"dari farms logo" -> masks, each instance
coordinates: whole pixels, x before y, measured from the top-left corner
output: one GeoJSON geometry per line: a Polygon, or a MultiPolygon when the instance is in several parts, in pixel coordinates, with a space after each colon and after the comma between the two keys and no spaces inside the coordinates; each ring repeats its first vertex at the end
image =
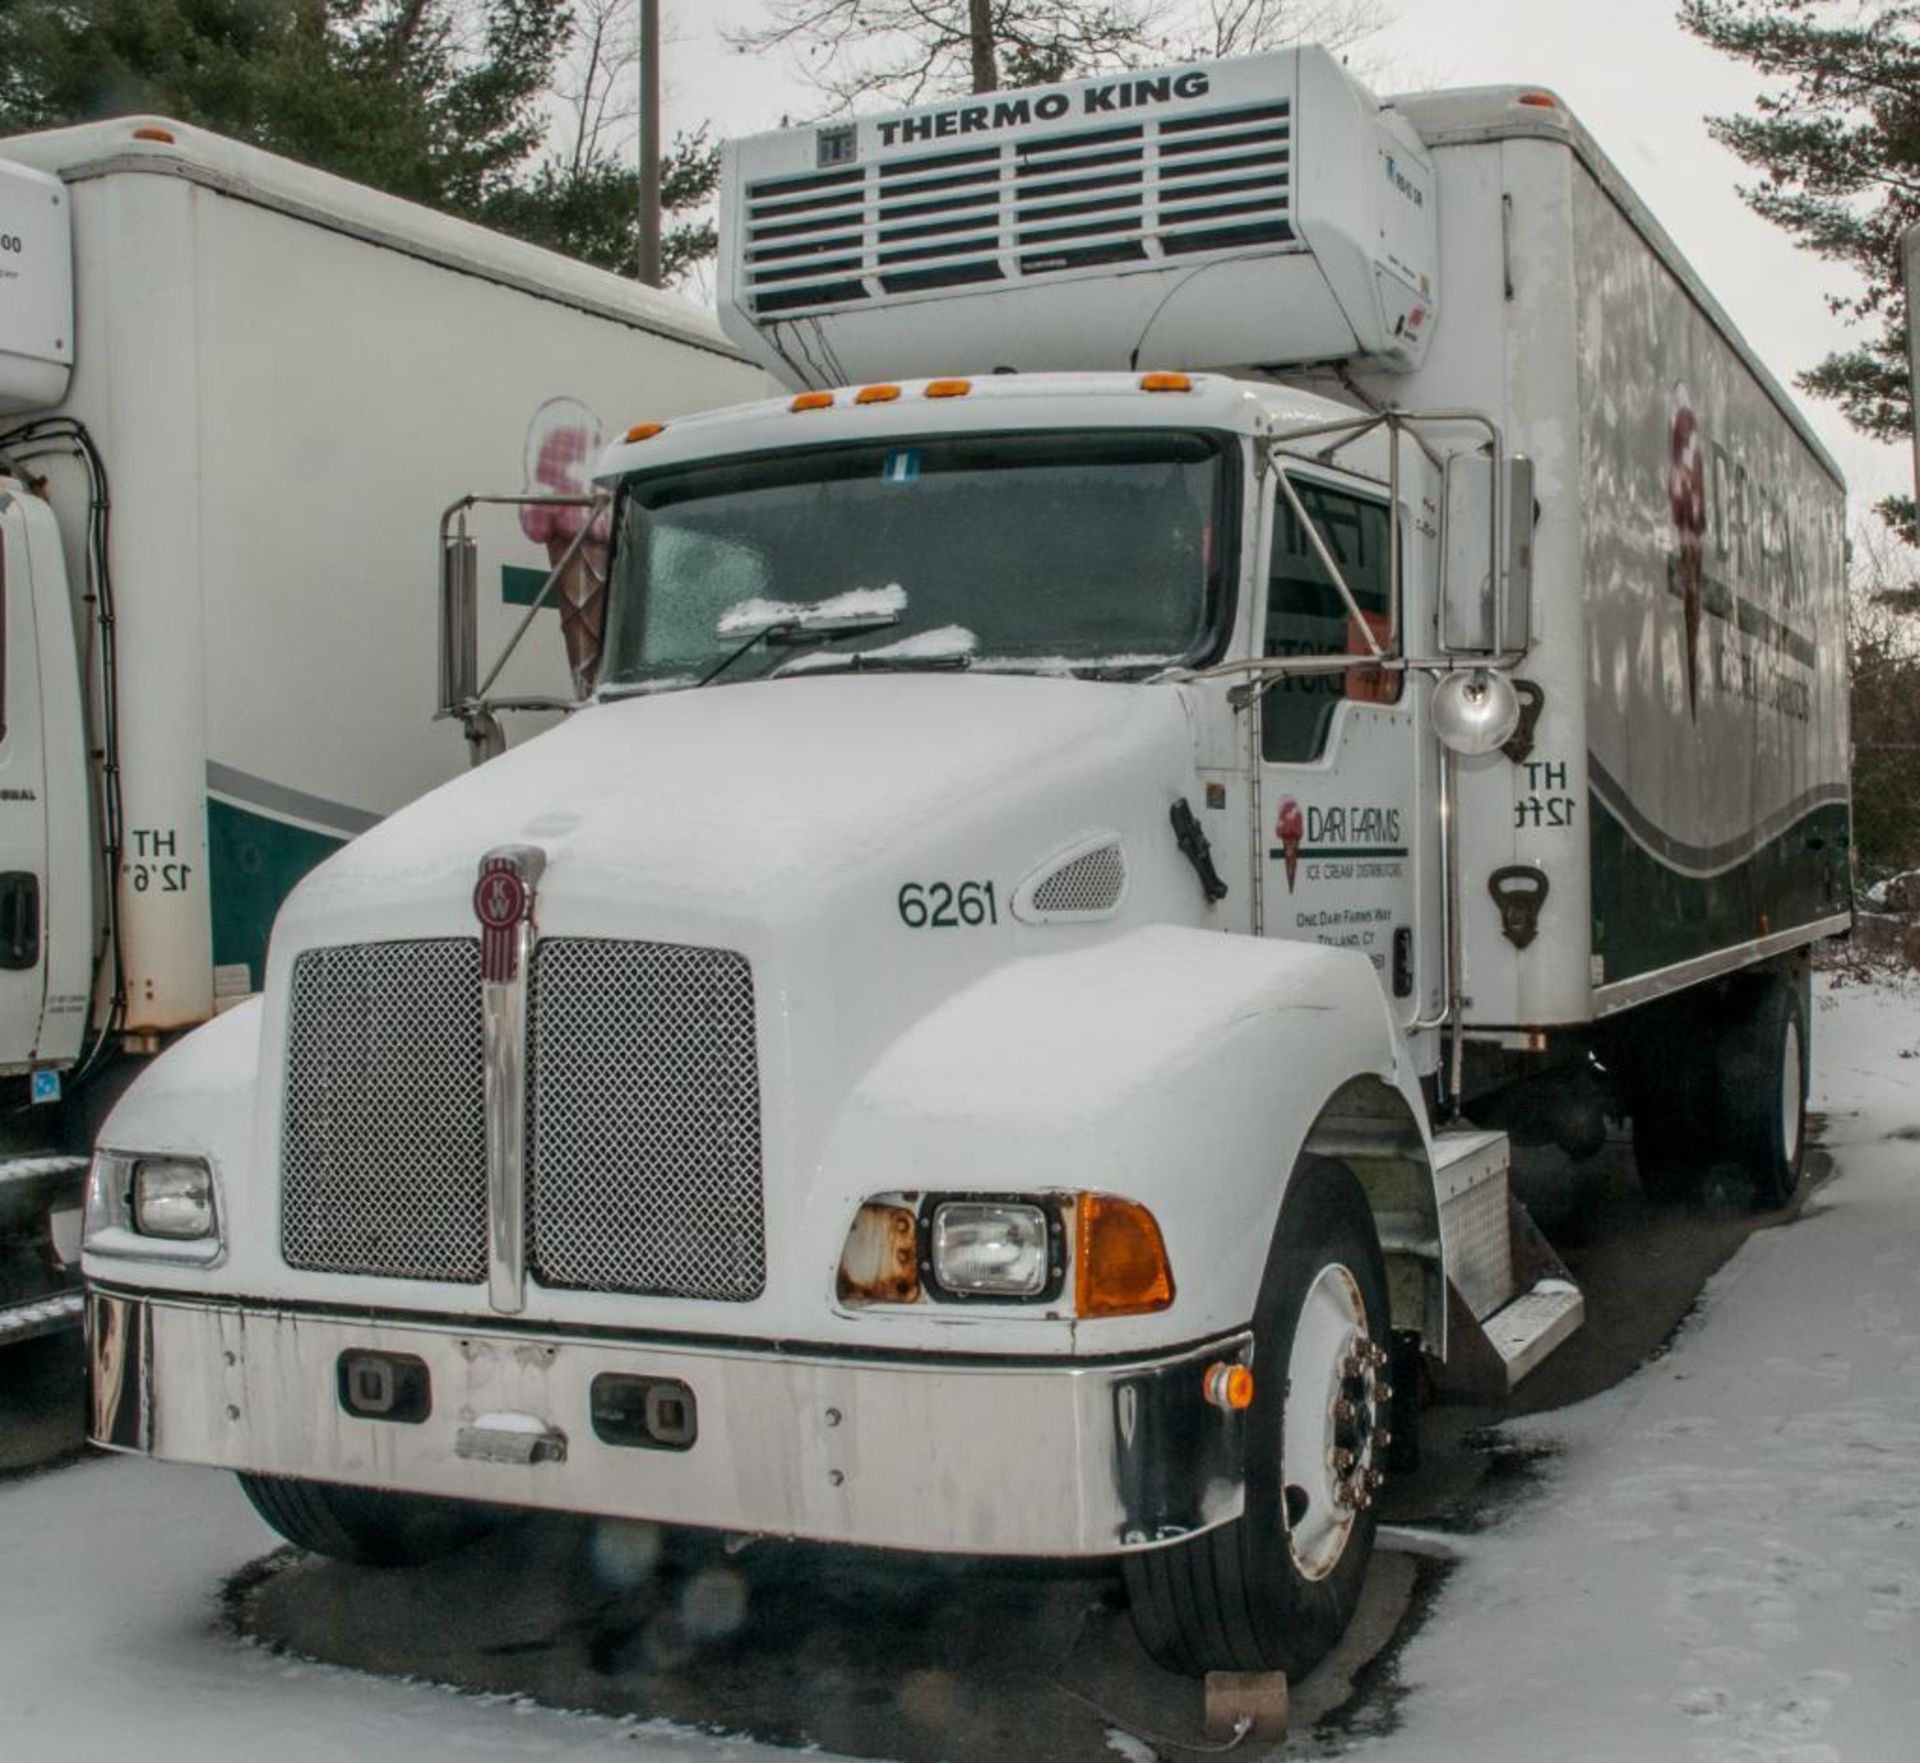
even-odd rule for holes
{"type": "Polygon", "coordinates": [[[1375,880],[1398,874],[1400,861],[1408,854],[1402,839],[1400,809],[1396,806],[1364,804],[1304,805],[1290,795],[1279,800],[1274,826],[1275,844],[1269,855],[1283,863],[1289,895],[1294,891],[1303,859],[1334,860],[1309,870],[1307,880],[1375,880]]]}
{"type": "Polygon", "coordinates": [[[1682,603],[1684,645],[1682,657],[1690,718],[1697,723],[1703,688],[1803,722],[1811,718],[1810,677],[1819,662],[1809,617],[1814,569],[1837,567],[1820,510],[1768,482],[1757,460],[1750,462],[1713,437],[1684,380],[1670,386],[1664,476],[1670,524],[1667,590],[1682,603]]]}

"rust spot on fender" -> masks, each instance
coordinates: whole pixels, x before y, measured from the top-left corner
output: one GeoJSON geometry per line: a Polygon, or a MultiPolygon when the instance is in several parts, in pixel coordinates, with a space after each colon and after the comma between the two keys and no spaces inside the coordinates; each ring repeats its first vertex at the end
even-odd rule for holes
{"type": "Polygon", "coordinates": [[[849,1231],[840,1265],[837,1288],[841,1302],[851,1305],[878,1303],[909,1304],[921,1301],[915,1214],[905,1206],[869,1202],[861,1207],[849,1231]]]}

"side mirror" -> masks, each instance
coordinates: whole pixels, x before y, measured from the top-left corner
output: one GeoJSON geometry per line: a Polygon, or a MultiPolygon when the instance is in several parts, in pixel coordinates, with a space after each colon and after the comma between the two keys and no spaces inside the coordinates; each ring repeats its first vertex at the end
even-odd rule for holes
{"type": "Polygon", "coordinates": [[[1445,466],[1441,556],[1441,647],[1449,653],[1492,654],[1523,652],[1530,640],[1532,587],[1533,471],[1531,460],[1515,454],[1501,462],[1497,481],[1495,461],[1485,453],[1451,454],[1445,466]]]}
{"type": "Polygon", "coordinates": [[[443,538],[440,562],[440,646],[439,715],[450,715],[478,695],[477,543],[464,533],[443,538]]]}

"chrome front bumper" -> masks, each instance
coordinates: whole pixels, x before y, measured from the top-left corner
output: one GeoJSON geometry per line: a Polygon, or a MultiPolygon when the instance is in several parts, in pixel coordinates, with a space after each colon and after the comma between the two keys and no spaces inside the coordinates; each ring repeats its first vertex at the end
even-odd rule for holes
{"type": "Polygon", "coordinates": [[[94,1442],[175,1461],[536,1508],[917,1550],[1012,1555],[1102,1555],[1169,1542],[1237,1518],[1241,1510],[1247,1416],[1208,1405],[1203,1392],[1205,1367],[1251,1357],[1244,1333],[1160,1359],[1114,1363],[956,1361],[933,1356],[835,1357],[823,1350],[753,1351],[382,1321],[213,1305],[93,1289],[88,1306],[94,1442]],[[684,1450],[610,1443],[596,1424],[592,1388],[601,1376],[674,1380],[694,1394],[697,1434],[684,1450]],[[361,1418],[344,1406],[342,1355],[401,1355],[424,1364],[431,1392],[426,1414],[415,1420],[361,1418]]]}

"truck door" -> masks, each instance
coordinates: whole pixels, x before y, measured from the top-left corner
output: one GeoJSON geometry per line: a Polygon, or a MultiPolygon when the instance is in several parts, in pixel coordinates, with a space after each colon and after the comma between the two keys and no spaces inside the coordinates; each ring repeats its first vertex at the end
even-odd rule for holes
{"type": "Polygon", "coordinates": [[[87,1031],[96,942],[89,758],[79,659],[61,535],[51,506],[0,477],[0,1068],[71,1066],[87,1031]]]}
{"type": "Polygon", "coordinates": [[[44,918],[47,841],[45,748],[40,708],[33,571],[36,560],[30,541],[28,498],[14,487],[0,485],[0,1068],[26,1064],[34,1057],[45,1000],[44,918]]]}
{"type": "MultiPolygon", "coordinates": [[[[1371,959],[1397,1018],[1406,1023],[1437,1006],[1442,968],[1437,935],[1437,793],[1420,714],[1423,683],[1400,671],[1358,666],[1281,676],[1260,698],[1260,795],[1264,826],[1260,867],[1265,934],[1354,949],[1371,959]]],[[[1288,498],[1269,490],[1263,652],[1270,657],[1336,659],[1369,654],[1369,645],[1288,498]]],[[[1394,648],[1389,501],[1380,486],[1288,466],[1289,481],[1382,649],[1394,648]]],[[[1403,523],[1403,602],[1421,585],[1410,534],[1403,523]]]]}

